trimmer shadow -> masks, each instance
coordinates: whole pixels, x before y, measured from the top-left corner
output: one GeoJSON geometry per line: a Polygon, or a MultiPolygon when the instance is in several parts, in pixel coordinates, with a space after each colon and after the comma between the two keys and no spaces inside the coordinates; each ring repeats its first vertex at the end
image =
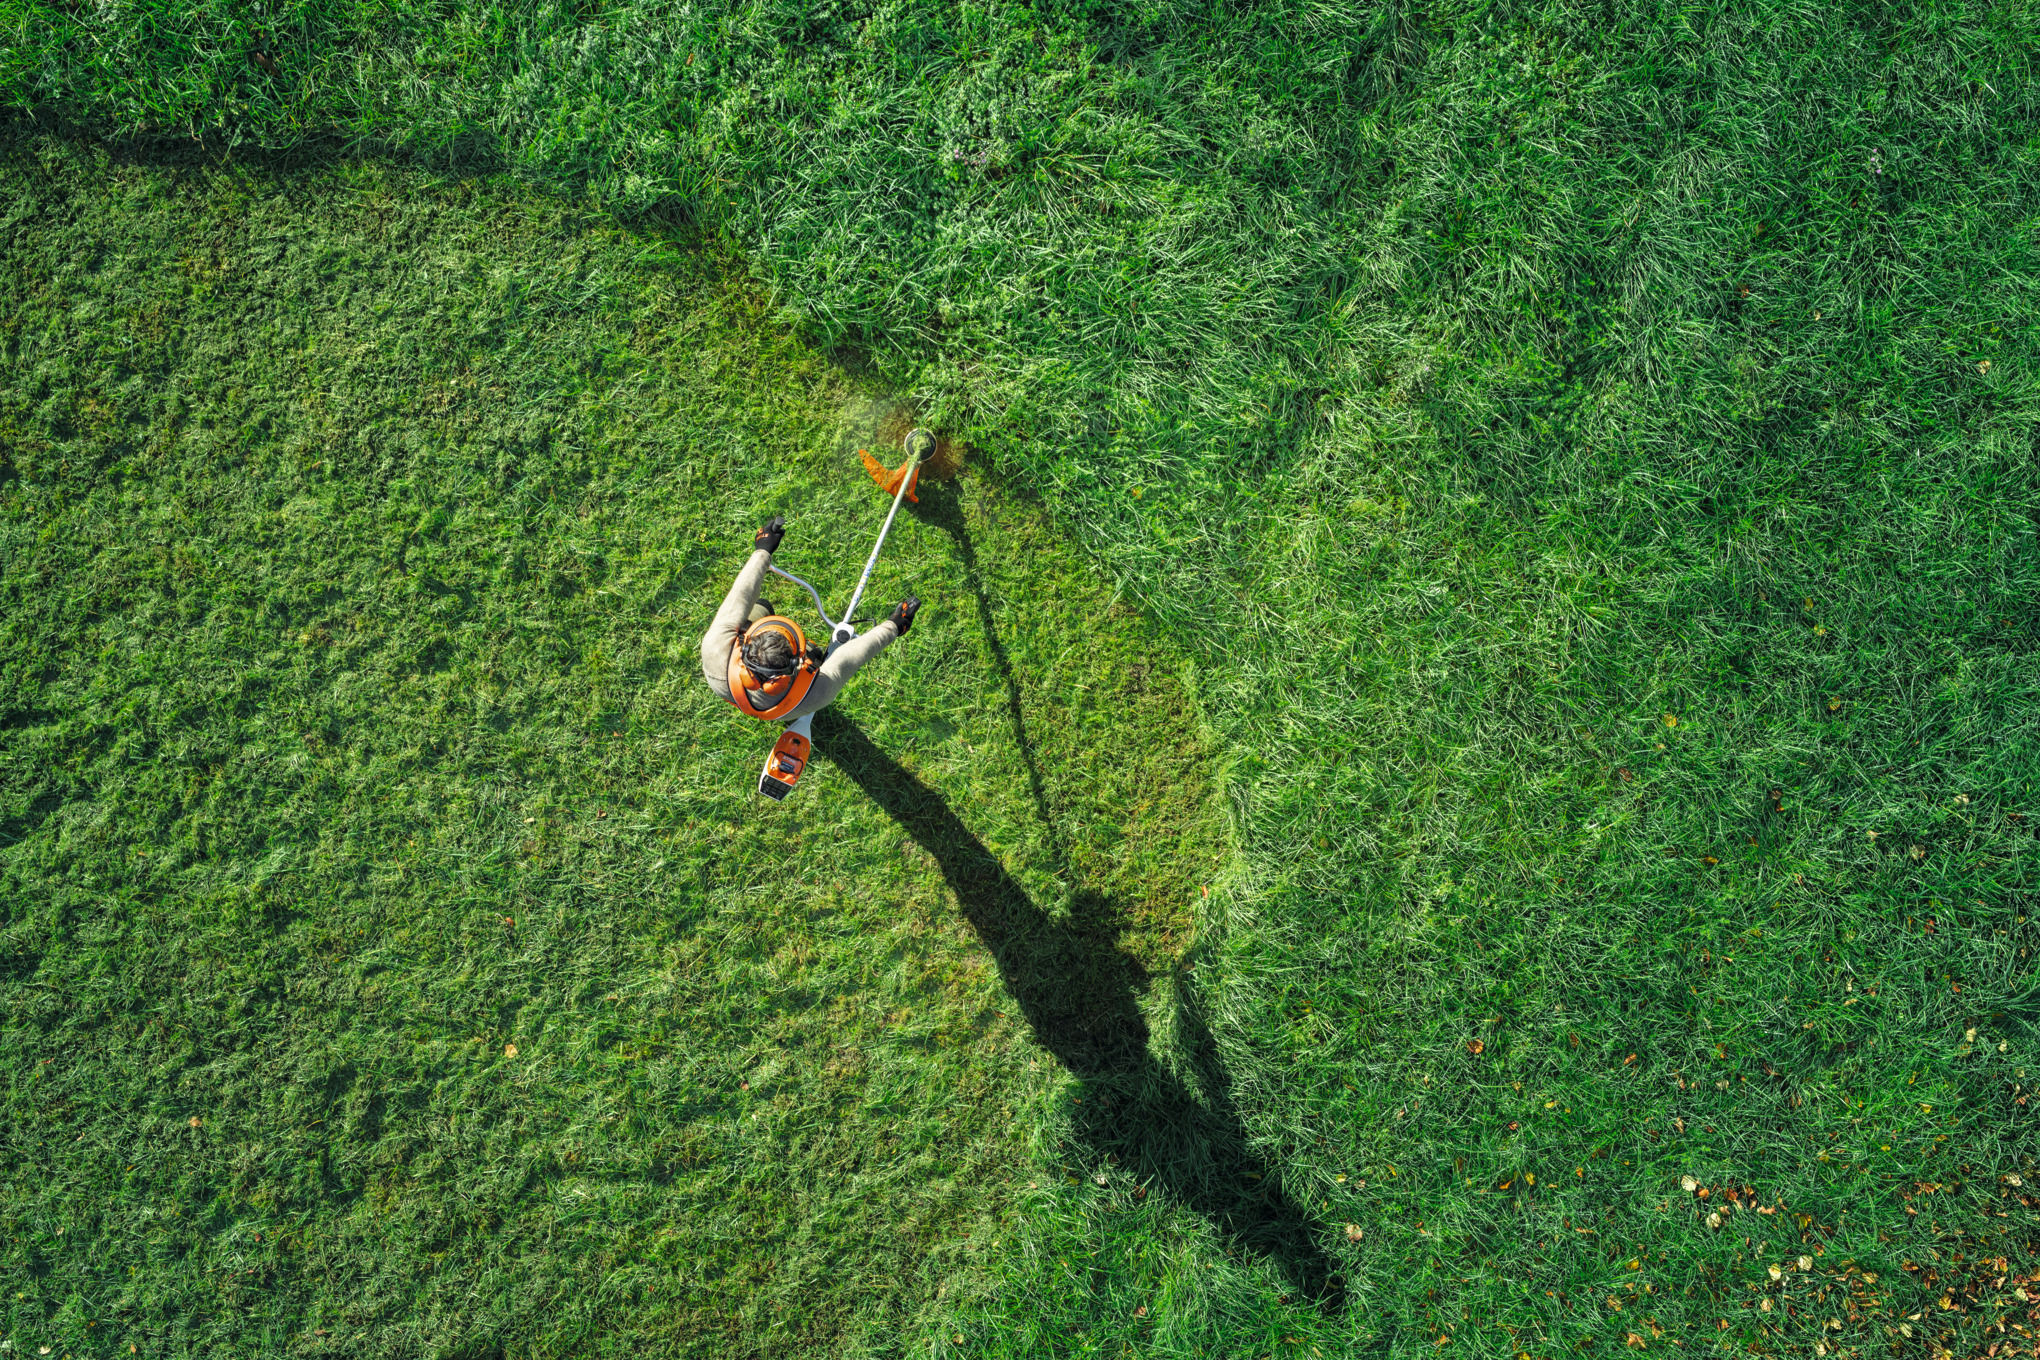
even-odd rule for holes
{"type": "MultiPolygon", "coordinates": [[[[964,581],[972,593],[980,624],[1006,697],[1006,712],[1028,777],[1036,814],[1044,827],[1053,827],[1045,784],[1027,731],[1017,678],[997,629],[992,606],[983,582],[972,537],[954,485],[931,485],[915,511],[916,517],[947,533],[954,543],[964,572],[964,581]]],[[[1057,874],[1066,878],[1069,867],[1060,837],[1051,837],[1057,874]]]]}

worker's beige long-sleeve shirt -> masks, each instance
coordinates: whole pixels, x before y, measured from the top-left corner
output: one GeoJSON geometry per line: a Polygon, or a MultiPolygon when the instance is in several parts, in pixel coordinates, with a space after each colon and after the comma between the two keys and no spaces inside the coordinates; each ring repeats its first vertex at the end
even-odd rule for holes
{"type": "MultiPolygon", "coordinates": [[[[732,698],[727,671],[739,624],[767,616],[757,602],[771,554],[758,547],[739,574],[701,642],[703,676],[712,690],[727,702],[732,698]]],[[[774,721],[783,724],[817,711],[829,704],[862,666],[899,636],[898,627],[889,619],[832,651],[822,666],[805,699],[790,713],[774,721]]]]}

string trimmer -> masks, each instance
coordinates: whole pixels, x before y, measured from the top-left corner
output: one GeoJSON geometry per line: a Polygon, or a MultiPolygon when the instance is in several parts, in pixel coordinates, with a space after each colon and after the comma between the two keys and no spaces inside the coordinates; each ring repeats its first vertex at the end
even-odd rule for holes
{"type": "MultiPolygon", "coordinates": [[[[840,620],[831,620],[814,585],[772,563],[769,570],[807,589],[819,614],[830,630],[830,652],[858,635],[854,625],[871,620],[853,617],[903,497],[915,500],[921,462],[935,451],[936,437],[926,429],[914,428],[902,438],[906,461],[896,470],[887,470],[864,449],[858,451],[868,471],[894,498],[859,581],[840,620]]],[[[781,801],[794,789],[810,757],[813,713],[789,720],[761,770],[759,792],[781,801]]]]}

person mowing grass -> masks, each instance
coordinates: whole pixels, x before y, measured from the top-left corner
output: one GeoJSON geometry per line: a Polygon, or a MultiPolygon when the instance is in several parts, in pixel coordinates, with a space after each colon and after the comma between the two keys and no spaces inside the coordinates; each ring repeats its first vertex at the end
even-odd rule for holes
{"type": "Polygon", "coordinates": [[[827,706],[862,666],[907,632],[922,601],[909,594],[879,626],[828,651],[809,645],[794,620],[778,614],[770,601],[759,598],[764,575],[785,533],[785,516],[777,515],[754,536],[754,551],[719,608],[700,646],[704,679],[717,695],[751,717],[790,724],[827,706]]]}

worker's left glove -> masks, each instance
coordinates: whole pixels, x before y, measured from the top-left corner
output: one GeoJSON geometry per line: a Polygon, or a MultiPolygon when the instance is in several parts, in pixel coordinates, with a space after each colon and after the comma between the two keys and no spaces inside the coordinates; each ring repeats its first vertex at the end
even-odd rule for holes
{"type": "Polygon", "coordinates": [[[754,546],[765,550],[769,553],[777,551],[785,531],[785,520],[783,515],[775,515],[765,526],[759,529],[754,540],[754,546]]]}

